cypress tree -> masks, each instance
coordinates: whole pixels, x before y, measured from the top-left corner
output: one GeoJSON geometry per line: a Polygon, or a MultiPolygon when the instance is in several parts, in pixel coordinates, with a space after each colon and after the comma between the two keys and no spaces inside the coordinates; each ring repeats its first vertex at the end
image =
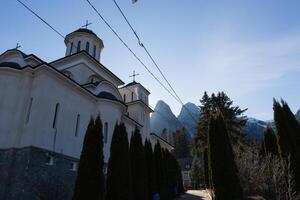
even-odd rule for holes
{"type": "Polygon", "coordinates": [[[241,186],[239,181],[237,168],[235,162],[232,148],[225,123],[223,118],[220,113],[216,116],[211,117],[209,125],[208,138],[208,148],[209,172],[210,182],[213,187],[215,194],[216,200],[225,200],[223,199],[238,200],[243,199],[243,195],[241,186]]]}
{"type": "Polygon", "coordinates": [[[291,171],[293,172],[294,176],[295,187],[295,191],[300,192],[300,126],[296,119],[294,115],[291,111],[287,103],[281,100],[281,105],[278,101],[274,100],[273,108],[274,110],[274,119],[277,131],[277,137],[279,148],[280,157],[283,165],[284,166],[287,160],[288,156],[290,156],[291,171]]]}
{"type": "Polygon", "coordinates": [[[160,196],[162,200],[166,200],[164,198],[164,191],[163,178],[164,178],[162,162],[162,154],[161,147],[159,142],[157,142],[154,148],[154,156],[153,156],[155,172],[155,177],[156,181],[157,181],[155,186],[155,190],[160,196]]]}
{"type": "Polygon", "coordinates": [[[120,125],[116,124],[113,135],[110,150],[110,156],[108,164],[107,182],[106,187],[107,185],[106,192],[106,200],[132,200],[132,194],[131,179],[130,168],[129,151],[129,147],[126,129],[125,125],[121,122],[120,125]]]}
{"type": "Polygon", "coordinates": [[[104,182],[103,165],[104,161],[103,154],[103,145],[102,124],[99,115],[94,123],[93,117],[90,121],[85,135],[85,136],[81,154],[76,182],[75,185],[75,189],[73,197],[74,200],[89,199],[101,200],[104,199],[104,182]]]}
{"type": "Polygon", "coordinates": [[[130,146],[130,158],[131,162],[132,180],[132,189],[133,195],[132,200],[146,200],[147,198],[148,193],[147,182],[146,183],[147,178],[147,174],[144,148],[143,145],[141,135],[138,129],[136,127],[131,137],[130,146]]]}
{"type": "Polygon", "coordinates": [[[263,139],[264,151],[265,155],[271,154],[272,155],[278,155],[278,151],[277,142],[276,136],[272,128],[268,127],[264,130],[264,141],[263,139]]]}
{"type": "Polygon", "coordinates": [[[155,189],[156,182],[155,175],[153,159],[153,153],[152,146],[149,140],[147,139],[145,142],[144,148],[145,154],[145,158],[147,174],[147,195],[147,200],[152,200],[152,195],[156,192],[155,189]]]}

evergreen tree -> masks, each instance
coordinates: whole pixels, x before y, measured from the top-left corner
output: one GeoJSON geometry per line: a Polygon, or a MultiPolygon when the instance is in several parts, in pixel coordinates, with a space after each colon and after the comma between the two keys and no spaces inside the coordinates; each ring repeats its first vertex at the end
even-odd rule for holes
{"type": "Polygon", "coordinates": [[[149,140],[146,140],[145,143],[144,147],[145,155],[146,168],[147,172],[146,174],[147,178],[147,200],[152,200],[152,196],[155,192],[156,194],[155,188],[156,182],[155,175],[155,171],[153,159],[153,153],[152,146],[149,140]]]}
{"type": "Polygon", "coordinates": [[[200,187],[202,173],[200,172],[202,172],[201,165],[201,160],[197,157],[196,156],[193,160],[191,171],[191,180],[193,189],[199,189],[200,187]]]}
{"type": "Polygon", "coordinates": [[[100,117],[98,116],[95,122],[91,117],[85,136],[81,154],[80,158],[78,171],[73,198],[74,200],[89,199],[101,200],[104,199],[104,181],[103,166],[104,162],[103,151],[103,146],[102,123],[100,117]]]}
{"type": "Polygon", "coordinates": [[[130,166],[129,153],[129,147],[126,129],[124,123],[120,123],[115,125],[115,127],[112,139],[110,151],[110,156],[108,164],[107,182],[106,187],[107,185],[106,194],[106,200],[132,200],[132,191],[130,166]]]}
{"type": "Polygon", "coordinates": [[[209,178],[210,182],[213,187],[216,199],[217,200],[222,200],[226,199],[235,200],[239,200],[243,199],[243,195],[238,176],[238,173],[234,158],[233,152],[226,125],[221,113],[214,116],[216,117],[212,116],[209,124],[208,141],[209,174],[209,178]]]}
{"type": "Polygon", "coordinates": [[[196,135],[195,134],[193,145],[193,152],[199,156],[204,150],[207,146],[207,137],[209,121],[211,116],[221,112],[227,127],[228,127],[228,132],[231,140],[235,143],[239,140],[245,136],[242,132],[242,128],[246,125],[247,119],[244,113],[247,109],[241,109],[237,106],[233,106],[233,101],[223,92],[218,92],[216,96],[213,92],[210,97],[206,91],[200,101],[201,105],[200,104],[201,115],[200,119],[198,123],[196,135]]]}
{"type": "Polygon", "coordinates": [[[291,110],[286,102],[282,101],[281,104],[278,101],[274,100],[273,108],[274,110],[274,119],[277,131],[277,138],[279,149],[280,156],[283,166],[284,166],[287,161],[288,156],[290,156],[291,171],[293,172],[294,176],[295,187],[295,191],[300,192],[300,126],[291,110]]]}
{"type": "Polygon", "coordinates": [[[146,200],[147,198],[148,193],[147,182],[147,174],[144,148],[143,145],[141,135],[138,129],[136,127],[135,130],[132,135],[130,145],[130,158],[131,162],[132,180],[132,189],[133,195],[132,200],[146,200]]]}
{"type": "Polygon", "coordinates": [[[267,127],[264,131],[264,141],[263,139],[264,151],[265,155],[269,154],[274,155],[278,155],[278,151],[277,142],[276,136],[272,128],[271,127],[267,127]]]}
{"type": "Polygon", "coordinates": [[[174,135],[174,148],[173,152],[176,158],[181,158],[190,157],[190,144],[186,129],[184,128],[177,130],[175,134],[174,135]]]}
{"type": "Polygon", "coordinates": [[[161,199],[162,200],[166,200],[165,197],[164,179],[164,175],[163,164],[162,150],[159,142],[157,142],[154,148],[154,156],[153,156],[155,172],[156,173],[155,176],[156,182],[157,180],[155,187],[155,191],[160,195],[161,199]]]}

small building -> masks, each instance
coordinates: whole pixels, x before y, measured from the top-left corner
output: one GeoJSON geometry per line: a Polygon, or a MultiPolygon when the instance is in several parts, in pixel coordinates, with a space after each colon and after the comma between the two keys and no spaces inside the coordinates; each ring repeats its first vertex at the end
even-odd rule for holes
{"type": "Polygon", "coordinates": [[[183,181],[184,188],[187,189],[191,188],[192,185],[191,180],[191,171],[192,167],[193,159],[192,157],[188,157],[184,158],[181,158],[177,159],[178,162],[181,168],[182,177],[183,181]]]}

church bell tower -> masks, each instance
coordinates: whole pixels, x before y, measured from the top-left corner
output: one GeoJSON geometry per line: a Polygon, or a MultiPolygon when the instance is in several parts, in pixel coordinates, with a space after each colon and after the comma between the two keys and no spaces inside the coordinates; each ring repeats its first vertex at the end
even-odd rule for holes
{"type": "Polygon", "coordinates": [[[93,57],[100,62],[100,58],[101,52],[104,47],[103,41],[92,31],[86,28],[81,28],[69,34],[65,37],[66,52],[66,56],[68,56],[78,52],[84,50],[93,57]]]}

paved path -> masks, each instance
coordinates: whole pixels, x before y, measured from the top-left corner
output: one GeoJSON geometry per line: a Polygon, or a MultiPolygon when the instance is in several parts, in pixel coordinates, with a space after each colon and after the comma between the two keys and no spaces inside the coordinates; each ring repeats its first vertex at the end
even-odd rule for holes
{"type": "Polygon", "coordinates": [[[194,190],[190,190],[185,193],[187,194],[182,195],[181,198],[177,199],[180,200],[210,200],[210,199],[207,193],[205,193],[207,192],[203,190],[199,191],[194,190]]]}

